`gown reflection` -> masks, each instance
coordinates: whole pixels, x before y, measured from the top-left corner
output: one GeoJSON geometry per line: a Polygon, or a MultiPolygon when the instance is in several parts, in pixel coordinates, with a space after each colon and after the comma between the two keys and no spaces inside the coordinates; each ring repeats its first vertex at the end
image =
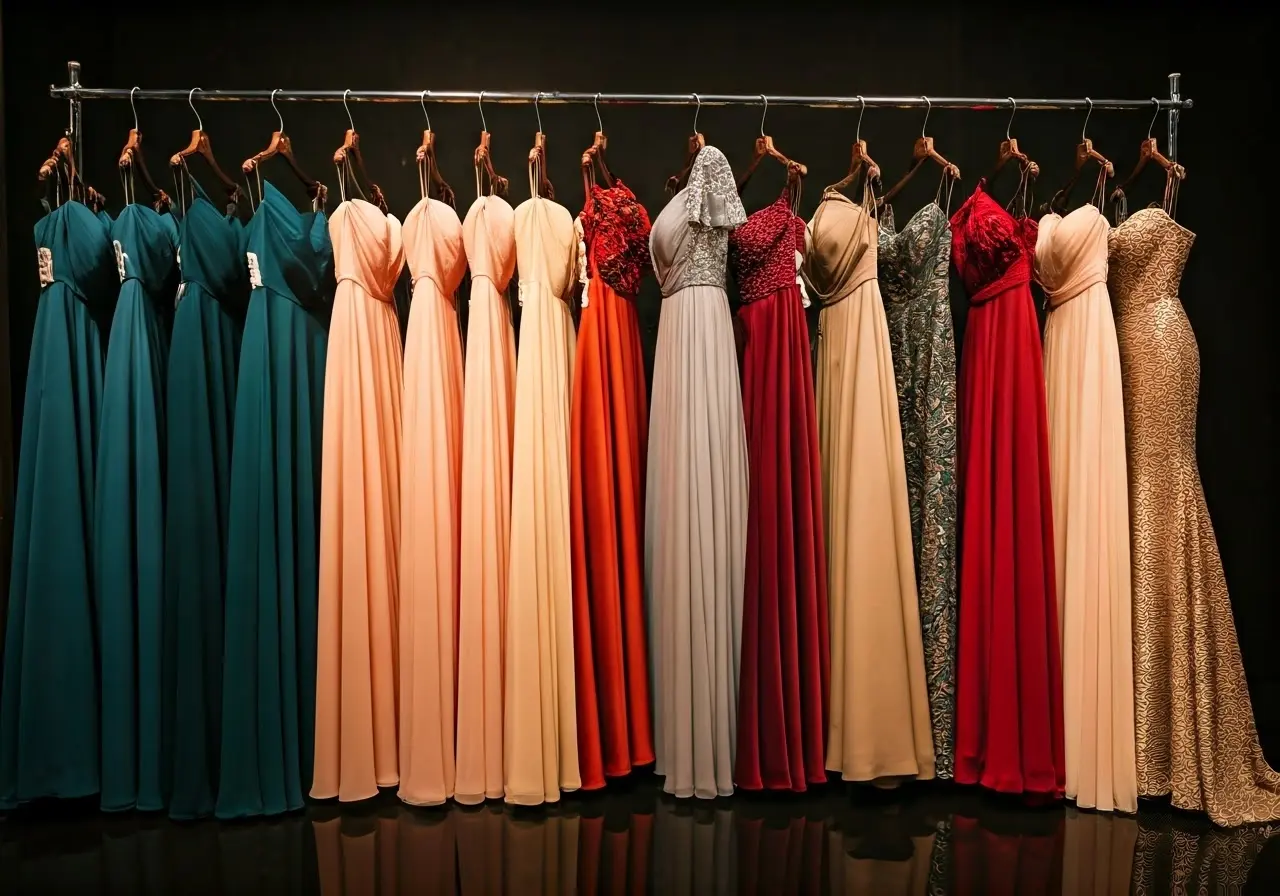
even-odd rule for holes
{"type": "Polygon", "coordinates": [[[180,824],[144,815],[102,816],[93,805],[18,814],[0,822],[0,894],[238,896],[392,896],[454,894],[619,896],[729,894],[737,896],[1045,896],[1280,893],[1280,845],[1265,848],[1272,828],[1219,829],[1190,816],[1144,810],[1137,818],[1054,809],[1016,809],[983,796],[925,786],[888,794],[837,789],[800,798],[746,797],[690,805],[661,796],[660,785],[646,779],[627,791],[564,801],[544,812],[492,805],[427,809],[407,808],[388,793],[360,805],[312,805],[306,813],[273,821],[180,824]]]}

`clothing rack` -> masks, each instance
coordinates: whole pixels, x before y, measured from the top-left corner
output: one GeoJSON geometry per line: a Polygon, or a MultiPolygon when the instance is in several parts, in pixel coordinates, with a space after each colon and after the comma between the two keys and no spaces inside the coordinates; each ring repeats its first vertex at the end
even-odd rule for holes
{"type": "Polygon", "coordinates": [[[486,91],[322,90],[256,90],[101,88],[87,88],[80,83],[81,67],[77,61],[68,61],[68,85],[50,85],[50,96],[69,101],[69,122],[66,135],[72,142],[77,168],[82,168],[82,103],[87,100],[116,99],[252,102],[381,102],[508,103],[713,106],[766,105],[845,109],[870,107],[914,109],[950,108],[980,111],[1007,110],[1159,110],[1168,112],[1167,156],[1176,162],[1179,113],[1193,107],[1193,100],[1181,96],[1180,73],[1168,74],[1169,98],[1134,99],[890,96],[796,96],[705,94],[645,94],[550,91],[486,91]]]}

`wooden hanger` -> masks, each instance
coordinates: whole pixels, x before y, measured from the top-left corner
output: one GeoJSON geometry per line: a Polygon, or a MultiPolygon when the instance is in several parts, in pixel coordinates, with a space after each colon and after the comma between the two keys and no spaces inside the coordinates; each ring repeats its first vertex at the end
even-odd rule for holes
{"type": "Polygon", "coordinates": [[[272,108],[278,113],[279,129],[273,132],[268,146],[262,151],[246,160],[241,167],[245,174],[251,173],[267,160],[277,156],[285,160],[289,168],[306,189],[309,198],[315,200],[321,198],[325,190],[320,183],[303,172],[296,161],[290,139],[284,132],[282,116],[274,100],[274,94],[281,89],[272,90],[271,101],[272,108]]]}
{"type": "Polygon", "coordinates": [[[489,189],[491,194],[503,197],[507,196],[509,185],[508,179],[497,174],[494,169],[491,156],[491,136],[487,130],[482,107],[484,91],[481,91],[479,99],[482,127],[478,144],[472,156],[477,178],[477,192],[481,193],[481,181],[482,175],[488,179],[489,189]]]}
{"type": "Polygon", "coordinates": [[[746,170],[739,180],[737,188],[740,195],[760,163],[765,158],[771,158],[777,161],[787,169],[787,185],[792,190],[807,174],[807,167],[801,163],[791,160],[776,148],[772,137],[764,132],[764,121],[767,114],[767,97],[761,96],[764,107],[761,124],[761,134],[755,139],[753,156],[746,170]]]}
{"type": "Polygon", "coordinates": [[[925,162],[931,160],[942,168],[945,175],[955,180],[959,180],[961,176],[959,168],[936,151],[933,138],[926,135],[927,120],[931,112],[931,103],[927,97],[922,97],[927,105],[926,119],[922,127],[921,136],[915,140],[912,156],[914,163],[905,175],[876,202],[877,209],[881,209],[893,200],[923,166],[925,162]]]}
{"type": "MultiPolygon", "coordinates": [[[[241,187],[223,171],[217,161],[212,150],[210,137],[203,128],[202,120],[195,108],[190,95],[189,102],[197,120],[197,128],[193,130],[188,146],[171,156],[169,162],[171,169],[185,168],[187,159],[198,156],[204,159],[208,166],[224,188],[230,203],[238,204],[241,187]]],[[[199,87],[191,91],[192,96],[199,87]]]]}
{"type": "Polygon", "coordinates": [[[456,197],[453,190],[440,174],[435,149],[435,138],[425,104],[425,100],[430,91],[423,91],[422,106],[428,127],[423,132],[423,139],[415,154],[419,166],[423,196],[429,196],[433,190],[436,199],[456,208],[456,197]]]}
{"type": "Polygon", "coordinates": [[[666,190],[668,194],[673,194],[684,186],[699,152],[707,145],[703,134],[697,130],[697,122],[701,104],[700,97],[696,94],[692,94],[697,104],[695,115],[693,133],[688,139],[686,156],[681,170],[669,178],[666,184],[666,190]]]}
{"type": "Polygon", "coordinates": [[[1158,101],[1153,96],[1152,100],[1157,108],[1149,126],[1147,137],[1140,143],[1139,158],[1131,174],[1112,191],[1110,201],[1115,202],[1124,196],[1124,192],[1137,178],[1149,162],[1153,161],[1166,172],[1166,181],[1183,181],[1186,177],[1186,172],[1183,166],[1169,159],[1159,152],[1156,138],[1152,136],[1152,130],[1161,110],[1158,101]]]}
{"type": "Polygon", "coordinates": [[[344,108],[347,112],[351,127],[345,131],[343,143],[335,152],[333,158],[340,179],[349,174],[353,184],[361,195],[377,207],[386,215],[389,210],[385,197],[379,186],[370,179],[365,168],[360,147],[360,137],[355,128],[347,100],[347,95],[351,92],[349,88],[344,93],[344,108]]]}
{"type": "Polygon", "coordinates": [[[599,93],[593,102],[597,116],[599,130],[594,133],[593,142],[584,152],[581,158],[581,168],[585,195],[590,196],[591,187],[595,182],[595,175],[597,168],[607,188],[612,188],[615,179],[607,164],[606,155],[608,140],[603,130],[603,126],[598,107],[599,93]]]}
{"type": "Polygon", "coordinates": [[[834,191],[843,191],[855,183],[859,175],[865,172],[867,184],[880,179],[880,168],[869,155],[866,141],[860,138],[860,128],[863,115],[865,111],[865,100],[859,94],[858,98],[861,102],[861,108],[854,140],[851,151],[851,160],[847,175],[838,182],[826,189],[834,191]]]}
{"type": "Polygon", "coordinates": [[[130,92],[131,108],[134,114],[134,127],[130,129],[127,141],[118,159],[118,165],[123,177],[129,177],[135,172],[141,175],[142,180],[152,199],[152,206],[157,212],[164,213],[170,208],[171,200],[167,193],[155,184],[146,165],[142,147],[142,133],[138,127],[138,120],[132,94],[141,88],[135,87],[130,92]]]}
{"type": "Polygon", "coordinates": [[[1109,160],[1094,149],[1092,142],[1086,135],[1087,123],[1092,112],[1093,102],[1090,98],[1086,97],[1089,106],[1082,132],[1081,142],[1077,145],[1075,151],[1074,172],[1066,184],[1058,191],[1041,211],[1045,213],[1050,212],[1061,214],[1065,212],[1070,195],[1079,178],[1084,166],[1091,160],[1096,161],[1108,178],[1114,176],[1114,166],[1109,160]]]}
{"type": "Polygon", "coordinates": [[[546,138],[542,128],[538,105],[541,93],[534,96],[534,106],[538,121],[538,130],[535,135],[533,146],[528,155],[528,163],[531,169],[536,169],[537,175],[537,181],[534,186],[536,195],[543,198],[554,199],[554,188],[547,175],[546,144],[546,138]]]}
{"type": "Polygon", "coordinates": [[[1024,152],[1020,151],[1017,139],[1011,136],[1011,125],[1017,111],[1016,99],[1009,97],[1013,110],[1006,127],[1006,138],[1000,143],[996,163],[987,180],[991,181],[1005,166],[1009,161],[1017,159],[1019,166],[1019,170],[1027,175],[1028,180],[1033,180],[1037,178],[1040,171],[1038,164],[1029,158],[1024,152]]]}

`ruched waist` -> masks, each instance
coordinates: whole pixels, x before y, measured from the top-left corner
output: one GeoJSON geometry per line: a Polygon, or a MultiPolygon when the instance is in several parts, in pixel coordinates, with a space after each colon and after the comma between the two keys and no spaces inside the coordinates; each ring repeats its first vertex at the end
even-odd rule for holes
{"type": "Polygon", "coordinates": [[[1054,290],[1041,282],[1043,289],[1050,308],[1056,308],[1088,291],[1093,286],[1106,284],[1106,270],[1100,272],[1094,271],[1090,275],[1067,282],[1054,290]]]}
{"type": "MultiPolygon", "coordinates": [[[[852,296],[864,285],[877,279],[874,267],[873,267],[860,278],[853,278],[848,285],[844,285],[838,290],[828,295],[823,295],[814,290],[817,305],[822,309],[836,304],[852,296]]],[[[811,283],[809,288],[814,289],[811,283]]]]}
{"type": "Polygon", "coordinates": [[[340,285],[345,282],[350,282],[356,285],[370,298],[383,303],[388,304],[393,303],[394,297],[394,291],[387,291],[385,295],[373,289],[361,279],[349,276],[337,277],[337,284],[340,285]]]}
{"type": "Polygon", "coordinates": [[[1032,265],[1029,257],[1023,256],[1013,263],[1000,277],[976,290],[969,298],[970,305],[978,305],[983,304],[1014,287],[1024,284],[1029,284],[1032,279],[1032,265]]]}
{"type": "Polygon", "coordinates": [[[687,289],[698,286],[718,289],[724,291],[726,288],[724,280],[706,280],[704,281],[695,279],[687,282],[683,282],[674,288],[668,289],[664,286],[660,285],[661,294],[663,299],[668,298],[687,289]]]}

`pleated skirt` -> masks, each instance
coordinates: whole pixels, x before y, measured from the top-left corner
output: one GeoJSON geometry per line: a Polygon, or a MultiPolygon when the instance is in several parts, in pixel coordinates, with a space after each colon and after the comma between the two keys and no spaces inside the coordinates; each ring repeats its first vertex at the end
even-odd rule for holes
{"type": "Polygon", "coordinates": [[[722,287],[697,285],[681,289],[663,300],[655,357],[646,480],[645,579],[649,600],[657,773],[665,777],[664,790],[680,797],[712,798],[733,793],[746,544],[748,487],[747,448],[733,326],[725,291],[722,287]]]}
{"type": "Polygon", "coordinates": [[[399,626],[400,691],[399,740],[400,799],[414,805],[439,805],[454,795],[455,776],[457,627],[460,566],[461,483],[463,428],[463,358],[457,307],[428,276],[416,281],[409,316],[404,365],[404,393],[400,491],[399,626]]]}

